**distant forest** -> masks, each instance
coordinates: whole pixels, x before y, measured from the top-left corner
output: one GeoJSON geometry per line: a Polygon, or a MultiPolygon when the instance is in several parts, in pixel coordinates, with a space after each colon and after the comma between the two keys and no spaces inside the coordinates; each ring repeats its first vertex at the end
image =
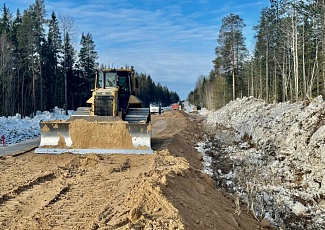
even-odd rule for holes
{"type": "Polygon", "coordinates": [[[199,76],[194,90],[187,96],[192,104],[216,110],[232,100],[246,96],[253,96],[264,100],[268,103],[307,100],[320,95],[325,96],[325,2],[318,0],[307,1],[297,0],[270,0],[270,7],[266,7],[261,10],[259,23],[252,28],[255,32],[256,43],[254,48],[250,53],[246,47],[243,31],[246,25],[241,17],[235,14],[229,14],[223,18],[216,43],[214,65],[214,69],[206,76],[199,76]]]}
{"type": "MultiPolygon", "coordinates": [[[[22,12],[18,9],[15,15],[4,4],[1,10],[0,25],[0,116],[11,116],[18,113],[23,116],[32,115],[39,111],[50,111],[56,106],[66,109],[73,110],[81,106],[86,106],[86,101],[91,95],[91,88],[94,82],[95,70],[99,65],[97,62],[98,56],[91,33],[82,33],[80,43],[80,50],[76,51],[73,44],[77,37],[74,19],[67,15],[57,15],[53,11],[49,18],[45,18],[46,14],[44,0],[35,0],[37,1],[22,12]]],[[[144,106],[148,108],[150,101],[160,101],[164,106],[180,100],[176,92],[169,91],[167,87],[155,83],[149,75],[141,73],[137,73],[139,80],[138,96],[143,102],[144,106]]]]}

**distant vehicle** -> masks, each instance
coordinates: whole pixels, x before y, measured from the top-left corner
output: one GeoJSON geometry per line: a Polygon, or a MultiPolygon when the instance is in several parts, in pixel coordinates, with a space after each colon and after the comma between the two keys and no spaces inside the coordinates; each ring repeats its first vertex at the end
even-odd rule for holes
{"type": "Polygon", "coordinates": [[[197,106],[194,106],[190,112],[191,113],[198,113],[198,109],[197,106]]]}
{"type": "Polygon", "coordinates": [[[158,114],[156,113],[160,114],[161,112],[161,104],[156,102],[151,102],[150,105],[150,113],[153,114],[158,114]]]}
{"type": "Polygon", "coordinates": [[[173,105],[172,103],[172,110],[180,110],[181,108],[181,107],[178,103],[174,103],[173,105]]]}

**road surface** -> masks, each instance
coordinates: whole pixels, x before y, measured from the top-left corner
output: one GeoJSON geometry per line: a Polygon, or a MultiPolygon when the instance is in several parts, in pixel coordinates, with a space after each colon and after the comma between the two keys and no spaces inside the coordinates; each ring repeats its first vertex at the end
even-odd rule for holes
{"type": "Polygon", "coordinates": [[[35,148],[39,145],[40,141],[40,138],[34,138],[36,139],[31,139],[14,144],[2,146],[0,148],[0,156],[11,154],[15,154],[31,150],[35,148]]]}

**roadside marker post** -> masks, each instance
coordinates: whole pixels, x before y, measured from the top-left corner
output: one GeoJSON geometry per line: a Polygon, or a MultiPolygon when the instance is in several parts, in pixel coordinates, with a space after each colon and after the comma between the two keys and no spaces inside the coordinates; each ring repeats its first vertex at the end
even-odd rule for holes
{"type": "Polygon", "coordinates": [[[2,140],[2,144],[4,147],[5,143],[5,138],[4,133],[1,138],[2,140]]]}

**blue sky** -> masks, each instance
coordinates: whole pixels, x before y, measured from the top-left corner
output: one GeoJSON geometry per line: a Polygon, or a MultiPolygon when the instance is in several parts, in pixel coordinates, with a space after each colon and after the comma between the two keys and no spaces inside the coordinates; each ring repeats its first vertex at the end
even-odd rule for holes
{"type": "MultiPolygon", "coordinates": [[[[134,66],[137,72],[150,74],[155,83],[160,82],[163,86],[167,86],[169,90],[176,91],[182,99],[186,99],[189,92],[194,90],[197,79],[201,75],[207,76],[213,68],[212,61],[215,57],[214,49],[217,45],[218,34],[223,18],[231,13],[237,14],[243,19],[246,26],[243,32],[246,39],[246,45],[250,50],[254,45],[254,32],[251,28],[258,24],[261,9],[270,5],[268,0],[243,0],[239,1],[213,0],[172,0],[166,1],[148,0],[45,0],[46,18],[50,17],[52,10],[57,14],[68,15],[74,19],[79,33],[76,43],[79,43],[82,32],[92,34],[99,57],[99,62],[111,67],[134,66]]],[[[18,8],[22,11],[35,2],[32,0],[5,0],[4,2],[11,12],[15,13],[18,8]]]]}

